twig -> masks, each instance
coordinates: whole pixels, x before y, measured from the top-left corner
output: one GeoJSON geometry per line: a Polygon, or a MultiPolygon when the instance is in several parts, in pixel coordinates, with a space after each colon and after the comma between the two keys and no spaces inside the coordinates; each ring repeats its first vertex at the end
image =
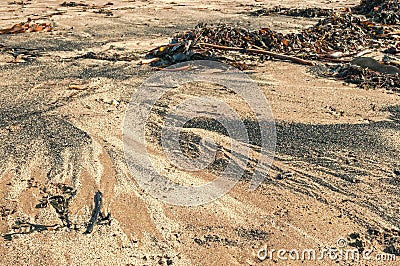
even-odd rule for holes
{"type": "Polygon", "coordinates": [[[177,68],[163,68],[157,67],[153,68],[156,70],[160,70],[170,72],[175,72],[179,71],[188,70],[190,69],[190,66],[188,65],[186,66],[185,66],[177,68]]]}
{"type": "Polygon", "coordinates": [[[320,57],[319,59],[322,61],[336,63],[348,63],[352,61],[349,59],[331,58],[333,57],[320,57]]]}
{"type": "Polygon", "coordinates": [[[157,51],[162,48],[162,49],[178,46],[182,44],[180,43],[176,43],[172,44],[169,44],[160,46],[156,48],[152,49],[149,51],[147,52],[150,53],[155,53],[153,52],[157,51]]]}
{"type": "Polygon", "coordinates": [[[203,46],[212,48],[220,50],[237,51],[242,51],[248,53],[258,54],[262,54],[270,56],[277,59],[286,60],[294,62],[299,64],[306,65],[314,66],[315,64],[314,62],[307,60],[302,59],[295,57],[276,53],[268,51],[256,49],[248,48],[231,47],[204,43],[199,43],[200,46],[203,46]]]}

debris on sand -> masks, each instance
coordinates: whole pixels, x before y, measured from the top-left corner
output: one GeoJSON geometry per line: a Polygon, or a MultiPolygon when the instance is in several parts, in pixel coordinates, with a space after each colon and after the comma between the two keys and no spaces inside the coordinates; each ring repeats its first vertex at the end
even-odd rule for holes
{"type": "Polygon", "coordinates": [[[58,184],[53,189],[49,189],[43,188],[43,192],[47,194],[40,201],[36,206],[36,208],[47,208],[49,205],[52,206],[58,215],[63,225],[64,226],[70,228],[72,224],[69,218],[69,203],[76,194],[76,190],[71,187],[67,186],[63,184],[58,184]]]}
{"type": "Polygon", "coordinates": [[[70,2],[64,2],[60,5],[63,7],[81,7],[83,11],[93,10],[94,13],[100,14],[104,14],[107,16],[113,16],[113,12],[110,10],[105,9],[107,8],[114,5],[112,2],[109,2],[103,5],[94,5],[96,4],[90,5],[85,3],[72,1],[70,2]]]}
{"type": "Polygon", "coordinates": [[[395,229],[389,229],[379,230],[375,228],[368,228],[367,232],[367,236],[370,240],[374,240],[385,247],[384,252],[389,254],[393,254],[397,256],[400,256],[400,245],[399,247],[400,234],[399,230],[395,229]]]}
{"type": "Polygon", "coordinates": [[[11,5],[20,5],[22,6],[31,4],[29,0],[27,2],[21,1],[12,1],[7,4],[11,5]]]}
{"type": "Polygon", "coordinates": [[[48,32],[53,30],[53,26],[51,24],[47,23],[36,23],[34,22],[30,19],[26,22],[16,24],[10,28],[0,29],[0,34],[15,34],[29,32],[48,32]]]}
{"type": "MultiPolygon", "coordinates": [[[[344,64],[373,51],[389,51],[396,55],[398,45],[393,46],[400,38],[396,28],[367,20],[356,13],[347,12],[337,13],[325,11],[321,8],[319,13],[326,12],[326,17],[319,20],[316,24],[297,33],[284,34],[269,28],[262,28],[258,30],[254,30],[223,24],[215,25],[199,24],[194,29],[174,36],[169,44],[158,47],[150,51],[146,56],[147,62],[156,67],[163,67],[180,62],[201,59],[217,60],[226,62],[234,66],[241,66],[247,60],[254,62],[260,62],[270,59],[283,60],[305,65],[315,65],[316,61],[344,64]]],[[[387,73],[378,71],[377,77],[372,78],[373,74],[365,75],[365,82],[356,81],[357,85],[366,83],[376,87],[395,87],[399,85],[396,77],[386,77],[380,75],[400,75],[393,72],[387,73]]],[[[299,14],[303,12],[312,12],[305,10],[292,10],[290,14],[299,14]]],[[[377,63],[378,68],[395,68],[377,63]]],[[[276,7],[275,12],[289,12],[290,8],[279,11],[276,7]]],[[[375,72],[373,68],[361,70],[375,72]]]]}
{"type": "Polygon", "coordinates": [[[332,15],[335,11],[331,9],[317,8],[286,8],[278,6],[276,6],[272,8],[264,8],[253,11],[248,14],[251,16],[267,16],[276,14],[278,15],[282,15],[296,17],[304,17],[309,18],[326,17],[332,15]]]}
{"type": "Polygon", "coordinates": [[[61,227],[59,226],[61,225],[43,225],[35,224],[18,220],[16,220],[12,230],[16,231],[16,232],[4,234],[3,237],[6,240],[11,241],[14,234],[15,235],[28,234],[36,232],[49,231],[56,230],[61,227]]]}
{"type": "Polygon", "coordinates": [[[100,211],[102,207],[102,193],[99,191],[95,193],[94,200],[94,208],[86,230],[85,233],[86,234],[90,234],[93,230],[95,224],[99,218],[100,211]]]}
{"type": "Polygon", "coordinates": [[[382,88],[391,89],[400,92],[400,76],[397,74],[395,75],[379,73],[374,71],[353,65],[349,64],[337,66],[334,70],[336,72],[335,77],[346,82],[356,84],[364,88],[382,88]]]}
{"type": "Polygon", "coordinates": [[[4,218],[16,212],[16,210],[11,208],[8,208],[4,206],[0,206],[0,219],[3,218],[4,218]]]}
{"type": "Polygon", "coordinates": [[[48,208],[50,206],[55,210],[61,223],[56,223],[51,225],[37,224],[29,221],[23,220],[16,220],[12,228],[12,232],[4,234],[3,238],[7,240],[12,240],[14,235],[29,234],[36,232],[48,231],[53,230],[59,230],[63,228],[71,228],[72,224],[69,218],[69,203],[72,198],[76,195],[76,190],[64,184],[53,184],[46,188],[42,188],[41,193],[45,195],[40,199],[39,203],[35,207],[38,209],[48,208]]]}
{"type": "Polygon", "coordinates": [[[105,8],[101,8],[99,9],[94,11],[94,13],[101,14],[105,14],[107,16],[113,16],[113,15],[112,11],[104,9],[105,8]]]}
{"type": "Polygon", "coordinates": [[[371,21],[384,24],[390,24],[392,25],[400,23],[400,4],[398,0],[362,0],[360,4],[354,8],[359,14],[366,15],[371,21]]]}
{"type": "MultiPolygon", "coordinates": [[[[81,224],[74,224],[69,218],[69,202],[76,196],[76,190],[64,184],[53,184],[48,188],[43,188],[41,193],[45,194],[36,206],[37,209],[42,209],[52,207],[58,215],[60,222],[51,225],[37,224],[33,222],[22,220],[16,220],[12,227],[12,231],[3,235],[3,238],[11,241],[14,235],[27,234],[45,231],[56,231],[61,230],[64,228],[68,228],[71,230],[79,231],[84,225],[86,228],[84,234],[89,234],[92,232],[95,225],[111,225],[111,214],[104,215],[101,211],[102,205],[102,193],[99,191],[96,192],[94,198],[94,206],[91,217],[88,223],[83,225],[81,224]]],[[[0,216],[8,215],[16,211],[4,210],[4,209],[0,209],[0,216]],[[2,210],[4,214],[1,214],[2,210]]]]}
{"type": "Polygon", "coordinates": [[[2,53],[11,55],[13,58],[13,60],[8,62],[13,63],[17,63],[28,62],[36,60],[36,58],[42,55],[43,53],[37,49],[33,48],[14,47],[2,46],[4,47],[0,47],[0,54],[2,53]]]}
{"type": "MultiPolygon", "coordinates": [[[[352,9],[358,14],[367,16],[371,21],[384,24],[390,24],[392,25],[400,23],[400,4],[398,0],[362,0],[360,4],[352,9]]],[[[298,8],[289,8],[278,6],[270,8],[263,8],[252,11],[248,14],[251,16],[261,16],[282,15],[295,17],[314,18],[328,17],[334,14],[335,10],[331,9],[321,8],[316,7],[298,8]]],[[[341,10],[346,12],[346,9],[341,10]]]]}
{"type": "Polygon", "coordinates": [[[134,53],[130,52],[125,53],[107,52],[109,51],[101,52],[94,52],[90,51],[80,56],[75,57],[75,59],[93,59],[98,60],[113,61],[113,62],[120,61],[131,61],[138,60],[138,58],[134,53]]]}
{"type": "Polygon", "coordinates": [[[74,7],[81,6],[85,6],[85,7],[89,5],[84,3],[79,3],[75,2],[71,1],[73,2],[64,2],[60,5],[63,7],[74,7]]]}
{"type": "MultiPolygon", "coordinates": [[[[382,73],[351,63],[346,64],[341,64],[329,66],[321,70],[322,69],[315,70],[317,75],[324,77],[333,78],[343,81],[347,83],[354,84],[362,88],[369,89],[382,88],[390,90],[397,92],[400,92],[400,74],[390,74],[382,73]]],[[[322,68],[319,65],[318,68],[322,68]]]]}
{"type": "Polygon", "coordinates": [[[263,28],[257,31],[251,31],[247,29],[225,25],[209,26],[204,24],[200,24],[190,31],[174,36],[170,44],[159,47],[150,51],[147,58],[158,58],[163,59],[156,64],[168,64],[200,58],[217,58],[223,56],[220,50],[230,50],[217,47],[230,47],[237,52],[244,52],[249,49],[254,49],[272,52],[294,56],[302,59],[315,60],[326,60],[333,54],[342,53],[341,57],[354,55],[367,49],[371,49],[385,47],[394,41],[390,35],[385,35],[385,29],[379,25],[372,24],[350,14],[340,14],[336,13],[320,21],[314,26],[297,33],[283,34],[268,28],[263,28]]]}
{"type": "Polygon", "coordinates": [[[399,53],[400,53],[400,43],[399,41],[396,45],[392,46],[391,46],[384,51],[384,53],[389,54],[395,55],[399,53]]]}
{"type": "Polygon", "coordinates": [[[359,66],[365,69],[368,69],[381,73],[394,75],[392,74],[400,74],[400,70],[398,67],[382,64],[376,60],[372,58],[368,57],[357,57],[350,62],[352,63],[350,64],[359,66]]]}

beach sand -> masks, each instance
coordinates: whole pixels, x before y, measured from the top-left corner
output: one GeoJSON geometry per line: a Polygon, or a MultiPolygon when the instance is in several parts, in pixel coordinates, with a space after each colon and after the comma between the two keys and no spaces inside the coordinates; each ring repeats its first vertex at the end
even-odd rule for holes
{"type": "MultiPolygon", "coordinates": [[[[157,200],[140,188],[125,163],[122,136],[124,116],[130,100],[140,84],[155,72],[147,65],[139,65],[147,51],[168,42],[173,34],[191,29],[199,22],[228,23],[252,29],[267,27],[284,32],[297,31],[313,24],[318,20],[280,16],[252,17],[246,13],[263,6],[344,8],[355,5],[357,1],[202,1],[194,2],[185,0],[117,1],[81,1],[89,6],[60,6],[64,1],[26,1],[22,3],[0,2],[0,28],[6,28],[29,19],[55,24],[55,31],[0,35],[1,44],[25,55],[26,62],[16,62],[8,49],[0,53],[0,232],[4,235],[12,233],[11,239],[0,238],[0,265],[299,265],[315,265],[309,261],[294,260],[282,261],[276,257],[260,261],[256,253],[262,248],[296,250],[336,247],[338,239],[345,238],[378,254],[391,249],[399,249],[399,205],[400,96],[383,89],[366,90],[334,80],[318,78],[311,74],[308,67],[280,61],[267,61],[246,72],[258,85],[268,100],[276,120],[277,140],[276,154],[271,170],[265,173],[265,182],[254,191],[250,191],[248,181],[241,181],[228,193],[212,203],[196,207],[173,206],[157,200]],[[58,183],[71,187],[77,191],[68,203],[69,219],[73,226],[66,229],[54,207],[36,208],[44,196],[63,194],[58,183]],[[93,198],[98,189],[103,193],[102,214],[111,214],[111,224],[95,225],[92,233],[84,234],[94,206],[93,198]],[[89,52],[114,54],[131,57],[132,61],[112,61],[81,58],[89,52]],[[25,233],[32,229],[18,227],[18,222],[49,226],[47,230],[25,233]],[[36,56],[33,60],[28,59],[29,52],[36,56]],[[358,242],[348,237],[356,235],[358,242]]],[[[160,169],[176,171],[161,154],[158,144],[149,142],[147,149],[160,169]]],[[[326,259],[321,265],[382,265],[375,261],[339,261],[326,259]]],[[[180,178],[207,180],[209,175],[196,175],[189,172],[181,174],[180,178]]],[[[227,101],[238,108],[242,106],[238,97],[226,95],[227,101]]],[[[225,95],[216,89],[203,87],[207,95],[225,95]]],[[[200,133],[213,138],[215,132],[204,130],[200,133]]],[[[189,96],[193,91],[182,89],[181,94],[189,96]]]]}

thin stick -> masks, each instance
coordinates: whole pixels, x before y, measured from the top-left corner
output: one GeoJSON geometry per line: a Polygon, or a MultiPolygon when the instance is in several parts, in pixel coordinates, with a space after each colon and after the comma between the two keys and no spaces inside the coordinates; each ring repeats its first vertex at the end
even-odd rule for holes
{"type": "Polygon", "coordinates": [[[166,68],[162,68],[156,67],[154,68],[155,70],[159,70],[171,72],[175,72],[185,70],[189,70],[190,68],[190,66],[188,65],[186,66],[185,66],[177,68],[169,68],[171,69],[166,68]]]}
{"type": "Polygon", "coordinates": [[[330,57],[320,57],[319,60],[322,61],[336,63],[348,63],[352,61],[349,59],[332,58],[330,57]]]}
{"type": "Polygon", "coordinates": [[[286,60],[294,62],[299,64],[306,65],[314,66],[316,64],[313,62],[308,60],[304,60],[296,57],[279,54],[272,52],[263,50],[248,48],[247,50],[246,48],[232,47],[217,45],[210,44],[206,43],[199,43],[200,46],[203,46],[221,50],[236,51],[241,51],[249,53],[260,54],[262,54],[270,56],[277,59],[286,60]]]}

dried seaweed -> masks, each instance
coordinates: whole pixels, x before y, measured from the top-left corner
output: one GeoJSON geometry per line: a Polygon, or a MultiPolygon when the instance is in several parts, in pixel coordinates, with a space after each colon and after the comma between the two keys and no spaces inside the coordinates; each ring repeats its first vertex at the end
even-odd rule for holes
{"type": "Polygon", "coordinates": [[[264,8],[253,11],[248,14],[251,16],[267,16],[275,14],[296,17],[315,18],[322,17],[326,17],[331,15],[335,12],[331,9],[317,8],[316,7],[312,8],[286,8],[278,6],[276,6],[272,8],[264,8]]]}
{"type": "MultiPolygon", "coordinates": [[[[71,187],[61,184],[56,185],[51,184],[49,189],[44,188],[41,192],[45,194],[36,206],[36,208],[45,208],[52,207],[57,213],[61,223],[50,225],[36,224],[28,221],[18,220],[15,221],[12,227],[12,232],[3,235],[3,238],[7,240],[12,240],[13,235],[29,234],[31,233],[52,230],[60,230],[64,228],[67,228],[78,231],[81,225],[72,223],[69,219],[69,202],[76,194],[76,190],[71,187]]],[[[101,211],[102,205],[102,194],[99,190],[94,197],[94,208],[90,219],[87,225],[84,234],[88,234],[92,232],[95,225],[111,225],[111,214],[104,215],[101,211]]],[[[0,218],[5,217],[15,212],[16,211],[0,207],[0,218]]]]}
{"type": "Polygon", "coordinates": [[[84,3],[79,3],[75,2],[71,1],[73,2],[64,2],[60,5],[63,7],[74,7],[81,6],[85,6],[85,7],[89,5],[84,3]]]}
{"type": "Polygon", "coordinates": [[[88,224],[87,229],[85,232],[85,234],[90,234],[93,230],[95,224],[99,218],[100,211],[102,207],[102,193],[99,191],[95,193],[94,199],[94,203],[95,205],[90,219],[88,224]]]}
{"type": "Polygon", "coordinates": [[[362,88],[369,89],[383,88],[397,92],[400,92],[400,74],[390,74],[380,73],[372,70],[348,63],[349,64],[341,64],[328,67],[322,70],[317,71],[319,76],[330,77],[340,80],[342,80],[347,83],[354,84],[362,88]]]}
{"type": "MultiPolygon", "coordinates": [[[[356,13],[362,15],[366,15],[371,21],[384,24],[388,24],[392,25],[400,23],[400,4],[398,0],[362,0],[359,5],[353,8],[356,13]]],[[[320,8],[316,7],[300,8],[288,8],[276,6],[272,8],[263,8],[252,11],[248,13],[251,16],[261,16],[282,15],[296,17],[315,18],[328,17],[334,14],[335,11],[331,9],[320,8]]]]}
{"type": "Polygon", "coordinates": [[[149,52],[146,58],[152,58],[156,57],[162,59],[153,65],[166,65],[178,62],[202,58],[214,58],[223,57],[224,53],[210,49],[204,49],[199,44],[203,43],[215,45],[247,49],[259,49],[288,55],[292,55],[303,59],[314,60],[321,60],[331,53],[339,52],[355,54],[369,48],[375,48],[386,47],[393,41],[390,36],[385,35],[386,31],[383,27],[366,22],[351,14],[341,14],[335,13],[327,18],[320,20],[317,24],[298,33],[283,34],[268,28],[263,28],[257,31],[253,31],[243,28],[222,24],[216,26],[212,25],[200,24],[190,31],[174,36],[170,44],[159,47],[149,52]]]}
{"type": "Polygon", "coordinates": [[[116,62],[117,61],[133,61],[138,59],[138,58],[135,54],[131,53],[122,53],[124,54],[119,53],[99,52],[98,53],[92,52],[87,52],[86,54],[79,56],[75,57],[75,59],[92,59],[110,61],[116,62]]]}
{"type": "Polygon", "coordinates": [[[356,6],[354,10],[360,14],[365,15],[372,21],[384,24],[390,24],[392,25],[400,23],[400,4],[398,0],[362,0],[360,5],[356,6]]]}
{"type": "Polygon", "coordinates": [[[113,15],[112,11],[104,9],[105,8],[101,8],[99,9],[94,11],[94,13],[101,14],[105,14],[107,16],[113,16],[113,15]]]}
{"type": "Polygon", "coordinates": [[[44,196],[36,206],[36,208],[45,208],[49,206],[49,205],[53,207],[58,215],[63,225],[64,226],[69,228],[71,227],[71,223],[68,216],[69,214],[69,208],[68,210],[69,201],[76,195],[76,191],[71,187],[61,184],[57,185],[57,191],[61,191],[55,195],[52,193],[47,191],[45,188],[44,191],[47,195],[44,196]]]}
{"type": "Polygon", "coordinates": [[[4,206],[0,206],[0,219],[3,218],[4,218],[16,212],[16,210],[14,209],[8,208],[4,206]]]}
{"type": "Polygon", "coordinates": [[[353,77],[355,83],[361,86],[392,88],[399,87],[397,77],[386,73],[379,73],[366,69],[355,72],[352,66],[344,65],[355,57],[359,57],[374,50],[383,50],[395,55],[398,51],[398,45],[393,46],[398,37],[395,28],[366,20],[357,13],[351,13],[350,8],[348,12],[336,13],[322,9],[299,9],[274,8],[270,12],[291,14],[296,16],[308,12],[309,16],[328,15],[324,18],[319,20],[316,24],[297,33],[284,34],[269,28],[263,28],[254,31],[245,28],[222,24],[215,25],[199,24],[192,30],[175,35],[169,44],[158,47],[150,51],[146,56],[147,60],[152,66],[163,67],[179,62],[200,59],[206,59],[223,61],[236,66],[247,65],[244,61],[250,59],[254,62],[272,59],[284,60],[307,65],[315,65],[314,61],[334,62],[343,67],[343,71],[332,76],[349,81],[353,77]],[[319,11],[319,13],[313,13],[309,10],[319,11]],[[346,68],[348,72],[343,72],[346,68]]]}
{"type": "Polygon", "coordinates": [[[18,219],[12,229],[18,231],[16,232],[8,233],[3,235],[3,238],[10,241],[14,235],[31,234],[29,233],[40,232],[50,230],[56,230],[60,228],[60,225],[57,224],[53,225],[45,225],[35,224],[28,222],[20,221],[18,219]]]}
{"type": "Polygon", "coordinates": [[[43,188],[41,192],[45,194],[40,201],[36,206],[36,208],[46,208],[50,206],[54,208],[62,224],[45,225],[32,223],[28,221],[16,220],[12,228],[13,231],[9,233],[3,235],[3,238],[7,240],[11,240],[14,235],[28,234],[36,232],[40,232],[50,230],[58,230],[62,228],[71,228],[71,223],[68,216],[69,212],[68,205],[70,200],[76,195],[76,191],[72,188],[63,184],[59,184],[55,185],[52,184],[50,188],[43,188]],[[57,194],[54,194],[50,191],[57,191],[57,194]]]}

